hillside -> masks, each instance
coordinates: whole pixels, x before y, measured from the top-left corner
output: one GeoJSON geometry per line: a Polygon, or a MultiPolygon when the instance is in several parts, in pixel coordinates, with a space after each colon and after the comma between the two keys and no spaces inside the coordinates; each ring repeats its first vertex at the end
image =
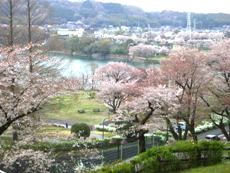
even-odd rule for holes
{"type": "MultiPolygon", "coordinates": [[[[56,23],[60,23],[68,21],[77,21],[79,20],[88,25],[93,26],[105,26],[109,25],[118,26],[124,25],[133,26],[148,26],[155,27],[166,26],[185,27],[187,14],[185,13],[169,11],[157,12],[153,12],[149,13],[145,12],[139,8],[131,6],[127,6],[119,4],[113,3],[106,3],[96,2],[92,0],[81,1],[77,2],[71,2],[64,0],[49,0],[51,8],[53,12],[51,16],[52,20],[56,23]]],[[[206,28],[221,27],[224,25],[230,25],[230,14],[224,14],[221,13],[217,14],[192,14],[192,18],[196,20],[196,24],[197,28],[206,28]]]]}
{"type": "MultiPolygon", "coordinates": [[[[137,7],[132,6],[128,6],[115,3],[107,3],[97,2],[93,0],[80,0],[77,2],[73,2],[66,0],[39,0],[41,4],[48,1],[50,11],[49,20],[46,20],[46,23],[53,24],[61,24],[65,23],[69,21],[80,21],[89,26],[94,27],[101,27],[110,25],[117,26],[123,26],[121,25],[130,26],[145,26],[158,27],[165,26],[182,27],[186,27],[187,13],[169,11],[155,12],[146,12],[141,9],[137,7]]],[[[196,21],[196,27],[199,29],[208,29],[216,27],[221,27],[225,25],[230,25],[230,14],[217,13],[219,14],[192,14],[192,19],[196,21]]],[[[0,22],[4,24],[4,20],[1,20],[0,22]]],[[[47,6],[43,7],[47,9],[47,6]]]]}

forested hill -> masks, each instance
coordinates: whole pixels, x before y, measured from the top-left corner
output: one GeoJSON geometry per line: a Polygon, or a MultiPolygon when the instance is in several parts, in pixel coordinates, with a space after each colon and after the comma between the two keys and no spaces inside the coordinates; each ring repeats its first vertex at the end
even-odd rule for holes
{"type": "MultiPolygon", "coordinates": [[[[115,3],[108,3],[96,2],[92,0],[79,0],[79,2],[70,2],[67,0],[47,0],[50,2],[50,6],[52,10],[51,17],[51,21],[55,23],[62,23],[68,21],[80,21],[91,26],[104,26],[108,25],[119,26],[123,25],[130,26],[146,26],[150,25],[152,27],[168,26],[185,27],[186,23],[187,14],[183,13],[170,11],[156,12],[149,13],[145,12],[139,8],[131,6],[127,6],[115,3]]],[[[220,13],[216,14],[192,14],[192,18],[196,20],[196,24],[197,28],[206,28],[221,27],[224,25],[230,25],[230,14],[225,14],[220,13]]]]}

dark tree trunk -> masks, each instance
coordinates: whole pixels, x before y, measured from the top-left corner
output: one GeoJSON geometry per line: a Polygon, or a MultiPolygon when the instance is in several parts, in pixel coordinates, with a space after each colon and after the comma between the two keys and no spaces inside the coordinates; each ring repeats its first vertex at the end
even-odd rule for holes
{"type": "Polygon", "coordinates": [[[9,46],[13,46],[14,42],[13,44],[13,31],[14,33],[13,29],[14,31],[13,24],[13,1],[11,0],[9,2],[9,11],[10,9],[9,14],[9,46]]]}
{"type": "MultiPolygon", "coordinates": [[[[229,132],[226,130],[224,123],[223,123],[218,127],[224,135],[226,137],[227,141],[230,141],[230,131],[229,132]]],[[[228,124],[229,128],[229,131],[230,129],[230,124],[228,124]]]]}
{"type": "Polygon", "coordinates": [[[139,147],[139,153],[145,152],[146,151],[145,144],[145,138],[144,134],[146,133],[140,132],[139,135],[139,145],[138,143],[139,147]]]}
{"type": "Polygon", "coordinates": [[[5,125],[0,126],[0,136],[10,127],[11,123],[12,122],[8,122],[4,124],[5,125]]]}
{"type": "MultiPolygon", "coordinates": [[[[31,26],[32,28],[31,14],[31,0],[27,0],[27,12],[28,28],[28,44],[31,44],[32,42],[32,33],[31,26]]],[[[29,55],[29,70],[32,74],[33,70],[33,62],[32,57],[33,56],[29,55]]],[[[32,52],[32,47],[30,47],[29,49],[30,55],[32,52]]]]}
{"type": "Polygon", "coordinates": [[[193,126],[190,130],[190,132],[192,136],[194,142],[197,142],[198,141],[197,134],[196,135],[195,130],[193,126]]]}

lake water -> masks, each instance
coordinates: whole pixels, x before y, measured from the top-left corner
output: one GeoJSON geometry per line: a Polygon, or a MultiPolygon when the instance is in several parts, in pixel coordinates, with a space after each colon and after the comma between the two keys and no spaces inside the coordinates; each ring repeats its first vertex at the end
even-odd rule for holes
{"type": "MultiPolygon", "coordinates": [[[[56,54],[55,55],[51,55],[55,58],[57,58],[61,60],[61,64],[62,74],[65,76],[79,76],[83,74],[91,74],[92,70],[98,67],[100,67],[109,63],[110,62],[119,62],[121,61],[107,60],[96,60],[89,57],[70,56],[66,55],[56,54]]],[[[156,66],[157,64],[146,62],[125,62],[128,64],[136,67],[147,68],[152,66],[156,66]]]]}

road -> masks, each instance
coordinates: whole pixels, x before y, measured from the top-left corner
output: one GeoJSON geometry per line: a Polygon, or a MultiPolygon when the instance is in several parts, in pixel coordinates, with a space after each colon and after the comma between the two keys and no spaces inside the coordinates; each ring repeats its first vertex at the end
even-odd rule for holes
{"type": "Polygon", "coordinates": [[[205,136],[210,134],[214,135],[218,135],[222,134],[221,130],[216,128],[217,129],[213,129],[206,132],[204,132],[198,135],[198,140],[205,139],[205,136]]]}

